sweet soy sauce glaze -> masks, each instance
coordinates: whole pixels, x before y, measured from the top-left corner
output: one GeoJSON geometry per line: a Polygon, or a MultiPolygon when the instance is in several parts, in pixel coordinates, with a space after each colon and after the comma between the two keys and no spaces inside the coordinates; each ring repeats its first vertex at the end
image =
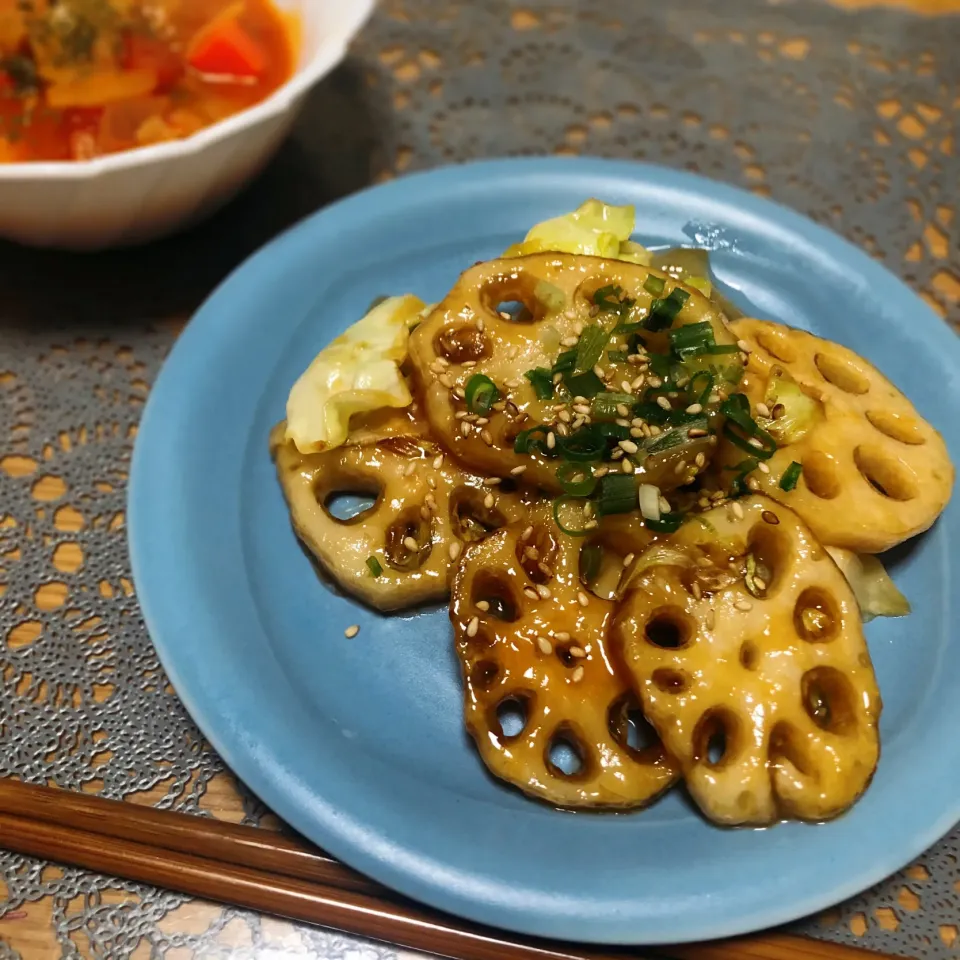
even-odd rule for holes
{"type": "Polygon", "coordinates": [[[298,50],[297,24],[269,0],[0,0],[0,162],[88,160],[99,156],[180,139],[261,102],[291,77],[298,50]]]}

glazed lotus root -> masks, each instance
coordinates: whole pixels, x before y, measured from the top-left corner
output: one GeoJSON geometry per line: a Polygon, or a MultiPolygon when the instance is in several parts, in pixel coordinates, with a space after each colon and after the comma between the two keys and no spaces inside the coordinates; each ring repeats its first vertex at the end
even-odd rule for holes
{"type": "Polygon", "coordinates": [[[531,796],[567,808],[628,808],[646,806],[677,780],[677,770],[642,719],[625,674],[610,660],[605,638],[614,605],[588,593],[579,579],[581,541],[560,534],[547,510],[540,507],[529,527],[512,524],[466,550],[452,589],[451,618],[463,676],[465,722],[489,771],[531,796]],[[641,743],[641,735],[649,735],[650,743],[641,743]]]}
{"type": "Polygon", "coordinates": [[[636,576],[618,612],[613,634],[640,695],[645,713],[681,766],[690,793],[708,818],[720,824],[769,824],[783,817],[820,821],[838,815],[854,803],[868,785],[879,757],[878,724],[881,704],[856,601],[844,577],[802,521],[788,509],[764,497],[756,496],[721,506],[691,520],[636,561],[636,576]]]}
{"type": "MultiPolygon", "coordinates": [[[[929,528],[950,499],[955,472],[940,434],[920,417],[908,399],[868,362],[843,346],[782,325],[745,318],[733,324],[734,333],[752,346],[742,390],[748,395],[756,417],[756,403],[764,401],[771,375],[784,368],[805,394],[819,401],[819,412],[811,429],[797,440],[784,445],[767,461],[770,473],[753,472],[761,491],[797,511],[823,543],[864,553],[878,553],[929,528]],[[787,493],[780,489],[779,480],[792,461],[801,462],[803,469],[797,488],[787,493]]],[[[719,461],[727,465],[742,460],[746,454],[724,442],[719,461]]]]}
{"type": "MultiPolygon", "coordinates": [[[[474,470],[506,477],[513,470],[525,470],[524,481],[557,493],[557,461],[539,453],[516,453],[513,446],[520,431],[557,419],[556,397],[540,400],[525,373],[539,368],[550,371],[561,352],[576,346],[584,328],[600,321],[614,325],[610,313],[599,317],[593,299],[598,289],[617,287],[635,303],[638,318],[647,315],[654,296],[643,285],[651,278],[664,283],[663,298],[679,286],[690,296],[674,322],[674,327],[701,322],[709,323],[716,343],[731,347],[735,342],[720,311],[698,292],[657,271],[626,262],[562,254],[539,254],[480,263],[464,273],[450,293],[416,329],[410,338],[410,355],[421,390],[426,416],[435,435],[459,460],[474,470]],[[470,378],[479,373],[491,378],[502,399],[485,417],[478,418],[466,407],[465,390],[470,378]]],[[[713,453],[713,440],[702,429],[698,437],[647,457],[635,472],[647,482],[669,490],[695,474],[698,453],[702,464],[713,453]],[[690,472],[675,469],[682,460],[690,472]]],[[[610,360],[605,349],[598,359],[611,391],[642,390],[642,386],[632,387],[643,367],[610,360]]],[[[555,423],[559,436],[576,426],[578,411],[590,412],[589,397],[584,404],[572,403],[566,422],[555,423]]],[[[664,354],[668,350],[668,330],[642,334],[649,348],[664,354]]]]}
{"type": "Polygon", "coordinates": [[[438,446],[423,435],[404,436],[394,432],[399,420],[395,415],[377,426],[374,420],[352,432],[350,444],[318,454],[301,455],[291,441],[284,440],[284,424],[277,425],[271,436],[271,449],[297,535],[339,586],[380,611],[396,610],[447,598],[452,570],[464,544],[482,538],[492,530],[525,517],[525,508],[516,494],[483,485],[485,479],[462,471],[438,446]],[[347,520],[337,519],[327,507],[333,496],[345,493],[377,497],[375,503],[367,510],[347,520]],[[376,577],[367,562],[373,557],[381,572],[376,577]],[[376,429],[387,433],[377,439],[376,429]]]}

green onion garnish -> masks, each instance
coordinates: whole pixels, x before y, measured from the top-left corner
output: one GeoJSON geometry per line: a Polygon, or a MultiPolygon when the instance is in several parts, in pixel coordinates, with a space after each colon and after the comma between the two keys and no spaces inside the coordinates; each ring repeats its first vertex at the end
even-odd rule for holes
{"type": "Polygon", "coordinates": [[[713,355],[731,354],[739,352],[739,347],[734,344],[730,344],[718,345],[714,343],[707,348],[706,353],[713,355]]]}
{"type": "Polygon", "coordinates": [[[749,413],[749,402],[745,394],[733,393],[719,408],[729,421],[724,425],[724,436],[741,449],[755,457],[765,460],[770,458],[777,450],[776,440],[756,423],[749,413]],[[759,445],[751,444],[750,439],[756,439],[759,445]],[[743,435],[733,429],[734,424],[743,435]]]}
{"type": "Polygon", "coordinates": [[[498,389],[490,378],[482,374],[474,374],[466,384],[465,393],[466,404],[470,412],[485,416],[500,396],[498,389]]]}
{"type": "Polygon", "coordinates": [[[561,374],[569,372],[573,370],[576,363],[577,351],[575,347],[559,354],[552,368],[552,374],[561,373],[561,374]]]}
{"type": "Polygon", "coordinates": [[[383,571],[381,564],[375,556],[370,556],[366,561],[366,565],[373,577],[379,577],[382,575],[383,571]]]}
{"type": "Polygon", "coordinates": [[[787,467],[782,476],[779,485],[781,489],[787,492],[792,491],[797,485],[802,471],[802,467],[801,463],[794,461],[787,467]]]}
{"type": "Polygon", "coordinates": [[[643,285],[645,290],[653,296],[658,297],[662,294],[665,287],[665,283],[664,279],[651,274],[645,281],[643,285]]]}
{"type": "Polygon", "coordinates": [[[577,497],[587,497],[591,495],[599,482],[593,475],[589,467],[569,461],[561,464],[556,473],[558,482],[565,494],[577,497]]]}
{"type": "Polygon", "coordinates": [[[591,414],[594,419],[605,420],[614,420],[623,415],[617,410],[618,406],[625,405],[632,411],[637,398],[631,394],[611,392],[604,392],[596,395],[593,399],[591,414]]]}
{"type": "Polygon", "coordinates": [[[604,516],[615,514],[627,513],[638,508],[638,494],[636,478],[632,475],[620,474],[608,474],[601,479],[601,484],[597,507],[599,515],[604,516]]]}
{"type": "Polygon", "coordinates": [[[543,400],[552,398],[554,394],[554,386],[551,371],[543,367],[539,367],[527,371],[524,375],[531,384],[538,399],[543,400]]]}
{"type": "Polygon", "coordinates": [[[541,455],[550,457],[559,455],[558,451],[549,449],[546,444],[546,439],[549,429],[543,425],[538,425],[518,434],[514,443],[514,451],[519,454],[537,453],[541,455]]]}
{"type": "Polygon", "coordinates": [[[664,380],[669,379],[673,368],[673,359],[667,354],[650,353],[649,356],[649,365],[652,372],[657,376],[664,380]]]}
{"type": "Polygon", "coordinates": [[[579,375],[592,370],[599,360],[610,338],[610,332],[596,324],[592,324],[584,329],[578,343],[573,374],[579,375]]]}
{"type": "Polygon", "coordinates": [[[628,362],[629,353],[627,351],[608,351],[608,359],[610,363],[628,362]]]}
{"type": "Polygon", "coordinates": [[[622,288],[617,285],[607,285],[598,289],[593,296],[593,303],[600,309],[606,311],[619,311],[621,306],[621,297],[623,293],[622,288]]]}
{"type": "Polygon", "coordinates": [[[706,353],[709,347],[715,344],[713,329],[709,322],[702,322],[685,325],[671,331],[669,335],[672,350],[680,361],[706,353]]]}
{"type": "Polygon", "coordinates": [[[693,401],[702,405],[706,404],[715,384],[715,378],[714,374],[708,371],[702,370],[694,374],[687,385],[687,390],[693,401]],[[703,387],[698,394],[698,383],[704,382],[703,387]]]}
{"type": "Polygon", "coordinates": [[[579,565],[579,573],[581,581],[587,584],[593,583],[599,573],[603,557],[603,546],[599,543],[592,543],[583,547],[580,552],[579,565]]]}
{"type": "Polygon", "coordinates": [[[605,389],[604,383],[591,369],[581,374],[565,376],[564,384],[572,396],[582,396],[586,398],[592,398],[605,389]]]}
{"type": "Polygon", "coordinates": [[[675,287],[667,297],[662,299],[658,298],[653,301],[650,308],[650,312],[644,322],[644,327],[653,332],[662,331],[670,327],[690,296],[688,292],[679,287],[675,287]]]}
{"type": "Polygon", "coordinates": [[[585,529],[575,529],[566,527],[560,518],[560,514],[562,507],[569,503],[578,502],[582,504],[586,502],[580,498],[565,495],[554,500],[552,509],[554,520],[558,528],[565,534],[571,536],[585,536],[589,531],[585,529]]]}
{"type": "Polygon", "coordinates": [[[725,467],[724,470],[731,470],[736,472],[731,484],[730,496],[737,497],[746,495],[750,492],[745,482],[747,475],[753,471],[757,466],[759,461],[755,458],[749,458],[732,467],[725,467]]]}
{"type": "Polygon", "coordinates": [[[593,427],[600,426],[592,424],[584,427],[567,437],[558,438],[558,444],[564,457],[568,460],[579,463],[586,463],[602,460],[607,451],[607,441],[605,436],[593,427]]]}
{"type": "Polygon", "coordinates": [[[677,531],[682,524],[684,519],[684,515],[680,513],[666,513],[661,515],[659,520],[646,519],[644,522],[646,527],[653,532],[664,533],[672,533],[677,531]]]}

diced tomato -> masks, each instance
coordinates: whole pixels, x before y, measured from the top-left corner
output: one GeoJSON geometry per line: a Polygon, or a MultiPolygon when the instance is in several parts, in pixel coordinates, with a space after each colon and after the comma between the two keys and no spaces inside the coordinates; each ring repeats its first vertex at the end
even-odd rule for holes
{"type": "Polygon", "coordinates": [[[169,46],[159,39],[139,33],[127,33],[124,37],[124,47],[121,62],[124,69],[132,70],[143,69],[153,69],[157,76],[157,93],[163,93],[172,88],[181,78],[185,71],[185,66],[181,58],[169,46]]]}
{"type": "Polygon", "coordinates": [[[219,17],[197,33],[190,45],[187,55],[187,61],[195,69],[205,74],[240,77],[256,77],[261,75],[267,67],[267,55],[262,46],[245,30],[236,17],[219,17]]]}

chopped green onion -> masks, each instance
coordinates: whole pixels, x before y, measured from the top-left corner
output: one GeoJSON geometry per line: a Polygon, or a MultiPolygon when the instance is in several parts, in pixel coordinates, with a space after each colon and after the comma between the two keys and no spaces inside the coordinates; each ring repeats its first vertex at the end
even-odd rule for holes
{"type": "Polygon", "coordinates": [[[631,512],[638,507],[637,481],[633,475],[619,474],[608,474],[601,479],[600,492],[597,504],[597,509],[600,516],[604,516],[631,512]]]}
{"type": "Polygon", "coordinates": [[[621,304],[621,299],[623,292],[622,288],[617,285],[607,285],[598,289],[593,296],[593,301],[596,306],[602,310],[607,311],[619,311],[621,304]]]}
{"type": "Polygon", "coordinates": [[[653,532],[664,533],[671,533],[676,532],[683,523],[684,517],[683,513],[662,513],[659,520],[646,519],[644,522],[646,527],[653,532]]]}
{"type": "Polygon", "coordinates": [[[737,471],[732,481],[730,495],[736,497],[747,495],[750,491],[745,482],[747,475],[753,471],[757,466],[759,461],[755,457],[746,459],[734,466],[723,468],[727,470],[737,471]]]}
{"type": "Polygon", "coordinates": [[[750,415],[748,398],[743,394],[735,393],[721,404],[720,410],[727,418],[727,422],[724,426],[724,436],[741,449],[755,457],[765,460],[770,458],[777,450],[776,440],[756,423],[750,415]],[[733,428],[734,424],[746,436],[741,436],[733,428]],[[759,445],[749,442],[754,439],[759,445]]]}
{"type": "Polygon", "coordinates": [[[625,405],[632,411],[633,407],[636,402],[636,397],[630,394],[611,392],[604,392],[596,395],[593,399],[591,414],[595,419],[606,420],[614,420],[623,415],[617,410],[618,406],[625,405]]]}
{"type": "Polygon", "coordinates": [[[708,347],[715,344],[713,329],[709,322],[704,321],[696,323],[685,325],[671,331],[669,337],[673,352],[681,361],[707,352],[708,347]]]}
{"type": "Polygon", "coordinates": [[[487,414],[493,405],[500,397],[499,391],[493,381],[488,377],[482,374],[474,374],[466,384],[465,395],[466,405],[471,412],[481,415],[487,414]]]}
{"type": "Polygon", "coordinates": [[[537,453],[550,457],[559,455],[557,451],[546,447],[546,436],[550,431],[545,425],[538,425],[518,434],[514,443],[514,452],[521,454],[537,453]]]}
{"type": "Polygon", "coordinates": [[[649,356],[649,365],[652,372],[658,377],[665,379],[669,379],[673,368],[673,359],[667,354],[650,353],[649,356]]]}
{"type": "Polygon", "coordinates": [[[382,575],[383,571],[381,564],[375,556],[370,556],[366,561],[366,565],[373,577],[379,577],[382,575]]]}
{"type": "Polygon", "coordinates": [[[791,491],[797,486],[802,470],[802,466],[800,462],[793,461],[784,472],[781,478],[779,485],[781,489],[787,492],[791,491]]]}
{"type": "Polygon", "coordinates": [[[581,548],[579,564],[581,581],[587,584],[593,583],[600,571],[603,557],[603,546],[599,543],[591,543],[581,548]]]}
{"type": "Polygon", "coordinates": [[[643,285],[645,290],[653,296],[658,297],[662,294],[665,286],[665,282],[663,278],[651,274],[645,281],[643,285]]]}
{"type": "Polygon", "coordinates": [[[694,415],[678,412],[674,422],[667,431],[645,442],[644,448],[648,454],[657,454],[689,441],[689,431],[695,428],[703,430],[708,430],[708,419],[702,415],[694,415]]]}
{"type": "Polygon", "coordinates": [[[608,351],[608,359],[610,363],[627,362],[629,355],[628,351],[608,351]]]}
{"type": "Polygon", "coordinates": [[[564,380],[565,385],[572,396],[582,396],[586,398],[592,398],[605,389],[604,383],[591,369],[581,374],[566,376],[564,380]]]}
{"type": "Polygon", "coordinates": [[[598,362],[610,338],[610,332],[595,324],[586,327],[580,337],[577,348],[576,359],[573,372],[576,376],[591,370],[598,362]]]}
{"type": "Polygon", "coordinates": [[[567,437],[558,438],[558,445],[564,457],[568,460],[582,463],[602,460],[607,451],[607,438],[592,424],[584,427],[567,437]]]}
{"type": "Polygon", "coordinates": [[[572,348],[559,354],[552,368],[552,374],[569,372],[573,370],[576,362],[577,352],[577,348],[572,348]]]}
{"type": "Polygon", "coordinates": [[[735,344],[726,344],[720,345],[713,343],[705,352],[711,355],[717,355],[730,354],[739,352],[739,347],[735,344]]]}
{"type": "Polygon", "coordinates": [[[672,290],[668,297],[655,299],[651,305],[649,314],[644,322],[644,327],[653,332],[662,331],[670,327],[688,299],[690,295],[687,291],[678,286],[672,290]]]}
{"type": "Polygon", "coordinates": [[[569,503],[575,502],[585,503],[584,499],[565,495],[554,500],[552,508],[554,520],[558,528],[565,534],[571,536],[585,536],[589,531],[585,529],[575,529],[566,527],[560,518],[560,512],[562,507],[569,503]]]}
{"type": "Polygon", "coordinates": [[[554,386],[551,371],[543,367],[539,367],[527,371],[524,375],[531,384],[538,399],[543,400],[552,398],[554,394],[554,386]]]}
{"type": "Polygon", "coordinates": [[[577,497],[587,497],[592,494],[598,483],[597,478],[593,476],[590,468],[569,461],[561,464],[556,473],[558,482],[565,494],[577,497]]]}
{"type": "Polygon", "coordinates": [[[694,374],[687,386],[687,390],[693,401],[702,405],[706,404],[710,394],[714,387],[715,383],[715,378],[714,374],[708,371],[702,370],[694,374]],[[699,381],[704,381],[705,385],[699,393],[697,393],[697,385],[699,381]]]}

